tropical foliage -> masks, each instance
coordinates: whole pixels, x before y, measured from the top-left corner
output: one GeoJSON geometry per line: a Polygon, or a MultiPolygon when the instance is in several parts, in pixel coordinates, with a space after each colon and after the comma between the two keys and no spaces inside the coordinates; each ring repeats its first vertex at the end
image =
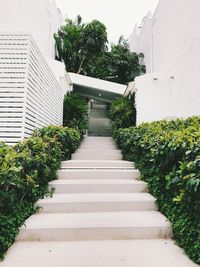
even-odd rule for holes
{"type": "Polygon", "coordinates": [[[90,23],[86,24],[82,23],[82,19],[79,15],[75,21],[67,19],[65,25],[61,27],[57,34],[54,35],[55,38],[58,55],[57,59],[64,61],[67,71],[70,72],[85,74],[85,69],[87,65],[92,63],[100,54],[107,50],[107,34],[105,25],[97,20],[94,20],[90,23]]]}
{"type": "Polygon", "coordinates": [[[125,129],[114,130],[114,137],[122,151],[124,159],[134,161],[136,166],[140,170],[142,177],[149,185],[149,190],[157,199],[159,208],[167,217],[171,222],[175,238],[177,242],[196,263],[200,264],[200,173],[200,117],[194,117],[184,120],[163,121],[143,124],[137,127],[132,127],[125,129]]]}
{"type": "Polygon", "coordinates": [[[94,77],[106,80],[123,84],[126,84],[131,81],[134,81],[136,77],[146,72],[145,65],[140,64],[140,61],[142,61],[144,56],[142,53],[138,54],[130,51],[129,46],[126,40],[122,37],[120,37],[118,44],[112,44],[110,51],[105,52],[98,58],[96,63],[88,67],[87,72],[88,75],[94,77]]]}
{"type": "Polygon", "coordinates": [[[123,96],[113,101],[110,107],[109,115],[112,121],[112,126],[117,129],[122,128],[127,128],[133,126],[135,126],[136,122],[136,117],[135,98],[135,93],[133,93],[126,96],[123,96]]]}
{"type": "Polygon", "coordinates": [[[84,98],[77,94],[72,92],[66,94],[64,100],[63,119],[63,125],[69,127],[74,128],[80,132],[80,133],[82,137],[85,133],[85,132],[88,127],[88,101],[84,98]]]}
{"type": "Polygon", "coordinates": [[[81,140],[79,132],[73,129],[55,126],[49,126],[51,127],[46,127],[34,133],[34,136],[19,143],[13,147],[9,146],[4,143],[0,142],[0,259],[2,259],[10,245],[14,242],[15,237],[19,231],[19,227],[24,223],[25,219],[36,211],[34,204],[38,199],[49,193],[47,189],[48,182],[55,179],[57,169],[59,169],[62,159],[68,159],[71,155],[78,147],[81,140]]]}
{"type": "Polygon", "coordinates": [[[92,22],[84,24],[80,16],[79,15],[75,21],[68,19],[65,25],[61,27],[57,34],[54,35],[58,54],[57,59],[61,61],[64,61],[67,71],[115,82],[125,84],[135,79],[135,77],[145,72],[145,66],[141,64],[144,54],[137,54],[130,51],[127,41],[122,37],[119,38],[118,44],[112,44],[110,49],[108,49],[107,32],[105,25],[97,20],[93,20],[92,22]]]}

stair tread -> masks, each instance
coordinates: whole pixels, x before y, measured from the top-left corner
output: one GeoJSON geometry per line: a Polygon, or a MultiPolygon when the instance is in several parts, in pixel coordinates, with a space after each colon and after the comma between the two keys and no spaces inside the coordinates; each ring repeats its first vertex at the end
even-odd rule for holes
{"type": "Polygon", "coordinates": [[[125,184],[129,185],[142,184],[146,185],[148,183],[141,181],[136,180],[120,179],[105,179],[107,180],[99,179],[79,179],[73,179],[63,180],[59,179],[61,180],[55,180],[49,183],[49,185],[66,185],[75,184],[80,185],[95,184],[99,185],[100,184],[106,184],[104,185],[114,184],[118,185],[125,184]]]}
{"type": "Polygon", "coordinates": [[[33,267],[37,266],[40,267],[44,266],[53,267],[57,266],[62,267],[87,267],[123,267],[170,267],[168,266],[177,267],[197,267],[197,265],[190,260],[177,245],[175,245],[173,240],[157,239],[144,239],[142,240],[120,240],[90,241],[92,240],[86,241],[45,241],[41,242],[37,241],[23,241],[15,243],[2,264],[2,267],[20,266],[21,267],[33,267]]]}
{"type": "Polygon", "coordinates": [[[113,167],[134,167],[133,162],[128,161],[124,161],[120,159],[116,160],[96,160],[88,159],[90,160],[73,160],[63,161],[61,165],[61,167],[97,167],[108,167],[112,168],[113,167]]]}
{"type": "MultiPolygon", "coordinates": [[[[111,153],[117,153],[121,154],[121,150],[113,148],[114,149],[101,148],[101,146],[98,150],[98,153],[106,152],[111,153]]],[[[97,151],[94,151],[96,150],[89,148],[91,149],[83,148],[80,147],[75,153],[84,152],[88,152],[89,150],[90,154],[92,152],[97,153],[97,151]]]]}
{"type": "Polygon", "coordinates": [[[58,228],[62,229],[67,228],[95,228],[100,227],[104,228],[133,227],[170,227],[169,223],[166,219],[160,212],[154,211],[131,211],[129,212],[105,212],[95,213],[97,212],[89,213],[72,213],[68,214],[62,213],[53,213],[45,214],[47,213],[33,215],[26,220],[25,225],[20,228],[22,229],[48,229],[58,228]]]}
{"type": "Polygon", "coordinates": [[[155,202],[156,200],[153,196],[148,193],[111,193],[113,194],[107,193],[100,193],[96,194],[90,193],[75,193],[73,194],[54,194],[52,198],[48,198],[42,199],[37,202],[39,206],[39,204],[48,203],[63,203],[86,202],[95,202],[123,202],[131,201],[138,202],[155,202]]]}

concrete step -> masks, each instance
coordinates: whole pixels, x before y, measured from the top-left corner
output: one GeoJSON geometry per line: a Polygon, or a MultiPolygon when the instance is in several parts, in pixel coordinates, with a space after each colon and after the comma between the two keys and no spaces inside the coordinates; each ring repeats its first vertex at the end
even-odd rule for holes
{"type": "MultiPolygon", "coordinates": [[[[99,134],[102,133],[100,134],[105,133],[111,133],[111,131],[109,127],[105,128],[99,127],[101,128],[99,128],[95,126],[96,127],[90,128],[89,126],[88,130],[89,134],[91,132],[92,133],[93,132],[98,134],[99,132],[99,134]]],[[[98,136],[100,135],[95,135],[98,136]]]]}
{"type": "Polygon", "coordinates": [[[105,124],[101,125],[103,124],[96,123],[94,124],[89,124],[89,125],[88,129],[95,130],[96,129],[100,130],[103,129],[107,130],[111,130],[109,125],[105,124]]]}
{"type": "Polygon", "coordinates": [[[98,150],[100,149],[104,150],[102,149],[109,150],[116,150],[117,148],[118,147],[114,144],[105,145],[101,144],[103,145],[99,144],[81,144],[80,149],[89,149],[96,150],[94,149],[98,150]]]}
{"type": "Polygon", "coordinates": [[[109,168],[120,167],[129,167],[129,168],[134,166],[133,162],[120,160],[69,160],[67,161],[63,161],[61,165],[61,168],[76,167],[87,167],[94,168],[105,167],[109,168]]]}
{"type": "Polygon", "coordinates": [[[100,180],[95,178],[96,179],[68,180],[56,180],[49,183],[49,188],[55,188],[55,193],[57,194],[80,193],[128,193],[147,192],[147,183],[143,182],[144,181],[128,180],[123,180],[117,179],[119,180],[113,179],[114,180],[108,179],[104,179],[100,180]]]}
{"type": "Polygon", "coordinates": [[[99,133],[103,134],[102,133],[106,134],[107,133],[111,133],[111,130],[108,128],[101,128],[103,127],[99,128],[98,127],[90,128],[89,126],[88,131],[90,133],[94,133],[101,134],[99,133]]]}
{"type": "Polygon", "coordinates": [[[79,194],[56,194],[51,198],[46,198],[38,201],[35,205],[40,207],[40,213],[71,213],[96,212],[133,211],[150,211],[157,210],[156,201],[154,197],[147,193],[118,193],[113,194],[107,193],[101,193],[95,194],[91,193],[87,194],[85,193],[79,194]]]}
{"type": "Polygon", "coordinates": [[[107,118],[89,118],[89,125],[93,124],[106,125],[110,125],[110,120],[107,118]]]}
{"type": "Polygon", "coordinates": [[[83,213],[74,213],[66,214],[62,213],[36,214],[27,219],[25,223],[21,228],[17,240],[37,241],[80,240],[117,240],[124,239],[150,239],[171,238],[171,230],[169,222],[167,222],[165,217],[157,211],[133,211],[131,212],[115,212],[83,213]]]}
{"type": "Polygon", "coordinates": [[[105,128],[103,127],[110,129],[110,124],[109,123],[105,123],[97,122],[93,123],[89,122],[89,129],[92,128],[96,128],[94,127],[98,128],[96,127],[101,128],[105,128]]]}
{"type": "Polygon", "coordinates": [[[96,130],[94,129],[99,130],[111,130],[109,125],[94,124],[90,124],[92,125],[89,125],[88,129],[91,130],[96,130]]]}
{"type": "Polygon", "coordinates": [[[85,145],[89,146],[93,145],[106,147],[107,146],[114,146],[112,145],[116,146],[116,145],[112,138],[110,137],[93,137],[88,136],[86,137],[85,137],[81,145],[85,145]]]}
{"type": "Polygon", "coordinates": [[[113,135],[109,132],[97,132],[89,131],[88,134],[90,136],[110,136],[113,135]]]}
{"type": "Polygon", "coordinates": [[[80,159],[87,160],[118,160],[122,159],[122,156],[119,150],[106,150],[104,149],[98,150],[98,154],[95,149],[93,150],[83,149],[81,149],[79,150],[73,154],[72,155],[72,160],[82,160],[80,159]]]}
{"type": "Polygon", "coordinates": [[[99,130],[97,127],[91,128],[89,126],[88,131],[90,133],[96,133],[97,135],[95,136],[101,136],[97,134],[99,134],[106,133],[104,134],[108,133],[111,133],[111,131],[109,127],[105,128],[101,127],[99,127],[99,130]]]}
{"type": "Polygon", "coordinates": [[[104,142],[102,143],[106,142],[115,143],[112,137],[85,137],[83,141],[84,142],[88,142],[86,141],[92,142],[96,142],[98,139],[98,142],[104,142]]]}
{"type": "Polygon", "coordinates": [[[92,110],[91,108],[91,112],[93,110],[103,110],[101,109],[105,110],[106,109],[106,105],[102,104],[94,104],[92,110]]]}
{"type": "Polygon", "coordinates": [[[125,180],[132,179],[139,179],[140,175],[140,173],[138,170],[134,169],[130,170],[120,169],[113,168],[115,169],[106,169],[101,168],[97,169],[70,169],[64,170],[66,169],[59,170],[57,174],[59,180],[60,179],[79,179],[77,180],[83,179],[81,180],[89,179],[94,180],[92,179],[97,179],[105,181],[105,180],[110,179],[116,179],[114,180],[121,179],[125,180]]]}
{"type": "Polygon", "coordinates": [[[71,242],[67,241],[47,241],[43,242],[35,241],[27,241],[15,242],[11,249],[10,248],[4,261],[0,265],[2,267],[56,267],[54,266],[63,267],[198,267],[198,265],[194,264],[184,253],[182,249],[175,245],[173,240],[158,239],[148,240],[142,239],[144,240],[116,240],[94,241],[75,241],[71,242]]]}
{"type": "MultiPolygon", "coordinates": [[[[120,155],[121,157],[121,150],[115,149],[108,149],[99,147],[98,152],[98,153],[106,155],[106,154],[115,155],[120,155]]],[[[90,148],[91,149],[80,148],[73,154],[77,153],[75,154],[82,154],[80,155],[86,154],[84,155],[88,154],[92,154],[97,153],[97,152],[90,148]]]]}
{"type": "Polygon", "coordinates": [[[89,126],[92,125],[102,125],[100,126],[106,125],[107,126],[108,125],[109,126],[110,124],[110,120],[109,120],[105,118],[90,118],[89,121],[89,126]]]}
{"type": "MultiPolygon", "coordinates": [[[[114,143],[109,143],[105,144],[101,143],[94,143],[86,142],[88,143],[84,142],[86,143],[82,143],[80,147],[80,149],[91,149],[96,150],[94,149],[99,150],[99,149],[104,150],[104,149],[107,150],[116,150],[117,148],[116,144],[114,143]]],[[[98,136],[94,138],[99,138],[98,136]]],[[[92,137],[94,136],[89,136],[92,137]]]]}
{"type": "Polygon", "coordinates": [[[97,110],[93,110],[90,114],[90,118],[107,118],[107,114],[106,116],[105,111],[102,110],[102,111],[97,110]]]}
{"type": "Polygon", "coordinates": [[[97,112],[94,112],[90,113],[90,118],[107,118],[106,114],[104,112],[100,113],[96,111],[97,112]]]}

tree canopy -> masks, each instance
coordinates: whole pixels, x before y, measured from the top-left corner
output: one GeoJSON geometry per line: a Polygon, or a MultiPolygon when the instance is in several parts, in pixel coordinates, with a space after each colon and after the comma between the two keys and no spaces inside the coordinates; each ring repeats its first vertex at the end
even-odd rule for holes
{"type": "Polygon", "coordinates": [[[135,77],[145,72],[145,66],[140,64],[140,56],[144,56],[142,54],[138,54],[130,51],[127,41],[122,37],[119,38],[118,44],[112,44],[110,50],[108,50],[107,30],[104,24],[97,20],[84,24],[81,17],[77,16],[76,20],[67,19],[65,25],[61,27],[57,34],[54,35],[57,49],[57,60],[64,61],[67,71],[85,75],[110,81],[126,84],[135,79],[135,77]]]}
{"type": "Polygon", "coordinates": [[[84,70],[87,65],[91,62],[98,56],[107,50],[107,34],[105,25],[97,20],[94,20],[90,23],[86,24],[82,23],[82,19],[79,15],[75,21],[68,19],[66,21],[66,25],[62,26],[58,33],[54,35],[56,43],[58,54],[57,59],[61,61],[62,60],[64,61],[67,71],[78,73],[83,73],[84,75],[84,70]]]}

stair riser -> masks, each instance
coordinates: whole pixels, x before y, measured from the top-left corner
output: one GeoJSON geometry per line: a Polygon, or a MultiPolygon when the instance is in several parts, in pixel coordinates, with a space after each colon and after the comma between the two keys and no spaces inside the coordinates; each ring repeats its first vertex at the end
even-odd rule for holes
{"type": "Polygon", "coordinates": [[[99,138],[97,137],[86,137],[83,141],[83,143],[95,143],[97,142],[103,144],[113,144],[115,143],[113,139],[112,138],[112,137],[99,138]]]}
{"type": "Polygon", "coordinates": [[[109,168],[118,167],[132,167],[134,166],[132,162],[118,161],[114,162],[104,161],[106,162],[101,162],[101,160],[99,161],[85,161],[87,162],[83,161],[82,162],[70,161],[62,162],[61,168],[62,167],[105,167],[109,168]]]}
{"type": "Polygon", "coordinates": [[[110,151],[115,150],[116,150],[116,147],[115,146],[111,147],[106,147],[99,145],[81,145],[80,150],[84,149],[93,151],[96,150],[112,150],[110,151]]]}
{"type": "Polygon", "coordinates": [[[124,202],[118,201],[120,202],[107,202],[85,203],[81,202],[73,203],[52,203],[42,204],[38,203],[37,206],[41,207],[40,212],[41,213],[81,213],[86,212],[84,213],[93,212],[100,212],[131,211],[149,211],[158,210],[154,201],[143,201],[139,202],[139,201],[136,202],[132,201],[128,202],[124,202]]]}
{"type": "MultiPolygon", "coordinates": [[[[103,143],[98,140],[96,142],[94,141],[86,141],[86,142],[84,141],[81,145],[80,147],[85,147],[83,146],[89,147],[87,146],[92,147],[99,147],[101,150],[101,146],[104,149],[110,149],[108,150],[116,149],[116,144],[113,142],[107,142],[103,143]]],[[[95,138],[99,139],[99,137],[89,137],[91,138],[95,138]]]]}
{"type": "Polygon", "coordinates": [[[110,128],[110,126],[106,124],[104,125],[98,124],[94,124],[89,126],[89,130],[104,130],[111,131],[110,128]]]}
{"type": "Polygon", "coordinates": [[[160,239],[171,238],[171,234],[170,227],[139,227],[141,226],[135,227],[104,227],[102,228],[97,226],[93,228],[62,228],[30,229],[21,229],[20,233],[17,238],[17,240],[36,241],[58,241],[89,240],[118,240],[139,239],[160,239]]]}
{"type": "Polygon", "coordinates": [[[142,184],[126,185],[121,184],[121,185],[112,184],[108,184],[102,185],[103,184],[93,185],[83,185],[85,184],[75,185],[68,184],[66,185],[50,185],[49,188],[50,189],[54,188],[56,194],[82,193],[128,193],[132,193],[147,192],[147,186],[142,184]]]}
{"type": "Polygon", "coordinates": [[[111,150],[104,148],[106,149],[101,148],[103,149],[99,148],[98,151],[98,153],[91,149],[85,149],[81,148],[77,150],[76,153],[73,154],[80,155],[86,156],[87,155],[92,155],[92,156],[96,154],[101,154],[103,156],[108,155],[117,156],[121,156],[121,152],[118,150],[117,149],[111,150]]]}
{"type": "Polygon", "coordinates": [[[90,133],[89,131],[88,135],[91,136],[97,136],[108,137],[112,135],[109,133],[98,133],[100,132],[96,133],[90,133]]]}
{"type": "Polygon", "coordinates": [[[58,171],[58,179],[139,179],[140,175],[139,171],[135,170],[136,171],[121,171],[99,170],[60,170],[62,171],[58,171]]]}
{"type": "Polygon", "coordinates": [[[108,155],[95,154],[91,154],[87,153],[89,154],[80,153],[76,153],[72,155],[72,160],[82,160],[80,159],[87,160],[107,160],[105,159],[110,160],[118,160],[122,159],[122,156],[120,155],[114,155],[110,154],[112,155],[106,154],[108,155]]]}
{"type": "Polygon", "coordinates": [[[109,131],[95,130],[90,130],[89,128],[88,134],[90,137],[93,133],[93,136],[111,136],[111,132],[109,131]]]}
{"type": "Polygon", "coordinates": [[[100,118],[94,119],[90,118],[89,123],[89,128],[91,126],[98,125],[103,127],[104,126],[109,126],[110,128],[110,121],[106,119],[102,119],[100,118]]]}
{"type": "MultiPolygon", "coordinates": [[[[79,150],[101,150],[99,151],[104,150],[109,150],[111,152],[117,150],[118,150],[116,145],[113,143],[104,144],[97,141],[98,142],[83,142],[80,147],[79,150]]],[[[99,137],[94,137],[97,138],[99,137]]]]}

